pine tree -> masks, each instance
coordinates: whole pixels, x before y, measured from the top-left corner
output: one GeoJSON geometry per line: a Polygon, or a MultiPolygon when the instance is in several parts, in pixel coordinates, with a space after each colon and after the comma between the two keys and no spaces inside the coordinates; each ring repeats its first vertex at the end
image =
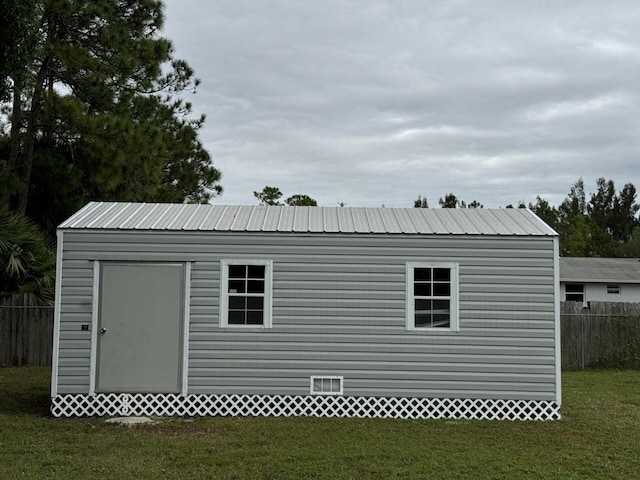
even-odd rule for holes
{"type": "Polygon", "coordinates": [[[163,21],[162,2],[151,0],[36,0],[25,24],[30,28],[26,37],[33,40],[33,48],[27,53],[15,54],[23,60],[21,68],[2,72],[2,80],[9,88],[15,100],[10,107],[11,134],[1,139],[4,165],[3,199],[19,212],[38,213],[29,203],[53,205],[52,211],[61,210],[65,214],[89,200],[174,201],[204,202],[221,192],[219,171],[212,166],[210,157],[196,135],[205,117],[193,118],[191,105],[176,97],[178,93],[195,89],[199,82],[186,62],[174,58],[170,41],[159,36],[163,21]],[[12,188],[12,179],[21,182],[18,191],[12,188]],[[65,197],[55,194],[59,189],[67,191],[65,197]]]}

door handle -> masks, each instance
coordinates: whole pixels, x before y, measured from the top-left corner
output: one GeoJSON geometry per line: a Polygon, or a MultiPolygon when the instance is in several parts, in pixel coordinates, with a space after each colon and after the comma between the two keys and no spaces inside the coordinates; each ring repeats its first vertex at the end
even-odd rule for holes
{"type": "Polygon", "coordinates": [[[106,333],[107,329],[105,328],[101,328],[100,333],[102,334],[106,333]]]}

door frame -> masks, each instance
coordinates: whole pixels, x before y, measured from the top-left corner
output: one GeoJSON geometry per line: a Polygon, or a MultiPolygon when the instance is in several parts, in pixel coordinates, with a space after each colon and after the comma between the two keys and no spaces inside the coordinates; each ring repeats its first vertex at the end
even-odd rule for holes
{"type": "Polygon", "coordinates": [[[184,267],[184,274],[183,283],[184,287],[183,296],[182,329],[182,343],[180,347],[182,351],[181,366],[181,376],[180,395],[185,396],[188,390],[188,368],[189,346],[190,302],[190,289],[192,262],[188,261],[153,260],[141,260],[137,261],[125,260],[120,261],[116,260],[93,260],[93,275],[91,329],[91,338],[89,384],[89,395],[93,397],[96,393],[97,351],[100,299],[101,283],[100,285],[101,271],[101,267],[103,263],[115,264],[147,264],[182,263],[184,267]]]}

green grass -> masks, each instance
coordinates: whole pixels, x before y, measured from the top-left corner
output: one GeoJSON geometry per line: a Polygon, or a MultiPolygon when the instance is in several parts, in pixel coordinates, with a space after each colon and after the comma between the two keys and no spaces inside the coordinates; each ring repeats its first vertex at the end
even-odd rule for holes
{"type": "Polygon", "coordinates": [[[195,479],[303,479],[312,478],[341,479],[502,479],[640,479],[640,371],[598,371],[568,372],[563,375],[564,394],[563,421],[541,422],[286,418],[228,418],[166,419],[157,424],[128,428],[106,424],[103,419],[53,419],[48,412],[49,369],[41,368],[0,368],[0,479],[76,478],[195,479]]]}

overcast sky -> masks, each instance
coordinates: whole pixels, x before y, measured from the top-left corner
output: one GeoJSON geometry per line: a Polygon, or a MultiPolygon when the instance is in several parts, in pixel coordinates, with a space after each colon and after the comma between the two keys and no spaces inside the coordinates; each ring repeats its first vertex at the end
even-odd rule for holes
{"type": "Polygon", "coordinates": [[[640,190],[640,3],[636,0],[553,0],[546,1],[472,0],[314,0],[166,0],[164,35],[174,43],[176,57],[186,59],[203,82],[192,100],[195,112],[206,114],[207,120],[199,135],[222,174],[223,195],[213,203],[256,205],[253,192],[267,185],[279,187],[285,196],[307,193],[322,205],[409,207],[419,195],[426,196],[431,207],[438,207],[438,199],[451,191],[465,201],[479,200],[487,208],[534,201],[537,194],[558,205],[578,178],[583,177],[588,191],[593,191],[598,176],[614,180],[618,188],[631,181],[640,190]]]}

